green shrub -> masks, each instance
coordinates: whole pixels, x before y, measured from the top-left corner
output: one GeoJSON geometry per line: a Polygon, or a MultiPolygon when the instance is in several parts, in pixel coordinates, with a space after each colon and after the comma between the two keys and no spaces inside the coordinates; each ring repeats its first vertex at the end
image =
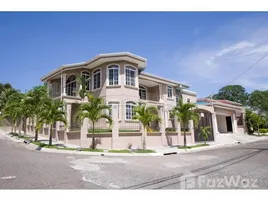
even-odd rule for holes
{"type": "Polygon", "coordinates": [[[134,150],[135,153],[155,153],[155,151],[154,150],[146,149],[147,150],[137,149],[139,150],[134,150]]]}
{"type": "Polygon", "coordinates": [[[260,131],[258,132],[263,133],[268,133],[268,129],[264,128],[258,130],[260,131]]]}
{"type": "MultiPolygon", "coordinates": [[[[189,128],[185,128],[186,133],[188,130],[189,132],[189,128]]],[[[182,133],[184,130],[182,127],[181,129],[182,133]]]]}
{"type": "Polygon", "coordinates": [[[173,132],[177,131],[173,128],[169,127],[164,130],[167,132],[173,132]]]}
{"type": "Polygon", "coordinates": [[[104,150],[102,149],[94,149],[88,148],[84,148],[80,151],[84,151],[97,152],[104,152],[104,150]]]}
{"type": "Polygon", "coordinates": [[[131,151],[126,149],[124,150],[109,150],[110,153],[131,153],[131,151]]]}

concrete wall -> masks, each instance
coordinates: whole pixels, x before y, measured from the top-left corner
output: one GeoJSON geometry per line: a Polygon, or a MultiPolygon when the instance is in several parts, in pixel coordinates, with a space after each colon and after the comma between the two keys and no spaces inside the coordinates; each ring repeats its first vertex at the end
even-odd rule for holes
{"type": "Polygon", "coordinates": [[[227,133],[227,130],[226,117],[225,115],[216,115],[217,119],[217,121],[218,131],[223,133],[227,133]]]}

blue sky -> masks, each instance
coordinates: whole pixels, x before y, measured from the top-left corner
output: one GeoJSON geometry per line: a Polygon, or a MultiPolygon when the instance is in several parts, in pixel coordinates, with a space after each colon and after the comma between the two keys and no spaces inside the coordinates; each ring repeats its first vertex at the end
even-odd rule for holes
{"type": "MultiPolygon", "coordinates": [[[[51,12],[35,13],[1,12],[0,19],[0,82],[9,82],[15,87],[23,91],[27,90],[40,83],[40,77],[63,64],[87,61],[99,53],[122,52],[131,52],[148,59],[147,72],[192,85],[190,89],[197,92],[200,98],[216,92],[222,87],[268,52],[268,13],[201,12],[141,13],[118,13],[112,12],[100,13],[81,13],[69,12],[61,13],[51,12]]],[[[254,68],[233,83],[241,84],[249,91],[256,89],[268,89],[268,59],[266,58],[254,68]]]]}

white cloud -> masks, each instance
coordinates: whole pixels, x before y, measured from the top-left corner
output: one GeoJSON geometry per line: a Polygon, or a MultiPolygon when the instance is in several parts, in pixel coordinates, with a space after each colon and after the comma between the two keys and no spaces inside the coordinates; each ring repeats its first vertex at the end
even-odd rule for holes
{"type": "MultiPolygon", "coordinates": [[[[207,38],[200,38],[200,40],[195,42],[193,49],[186,54],[181,51],[176,53],[175,57],[181,56],[176,61],[177,66],[179,69],[181,75],[182,73],[196,90],[203,90],[202,93],[211,92],[203,88],[215,88],[216,91],[228,83],[252,65],[267,53],[268,53],[268,40],[267,36],[268,32],[268,26],[263,19],[256,18],[254,19],[241,19],[237,20],[231,24],[221,27],[215,32],[208,35],[207,38]]],[[[250,91],[254,89],[268,89],[268,57],[266,57],[253,68],[233,82],[231,84],[240,84],[250,91]]]]}

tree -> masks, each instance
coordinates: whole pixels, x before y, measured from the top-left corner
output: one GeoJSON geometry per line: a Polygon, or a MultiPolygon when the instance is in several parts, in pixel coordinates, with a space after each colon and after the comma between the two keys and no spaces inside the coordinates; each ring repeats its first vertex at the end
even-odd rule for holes
{"type": "Polygon", "coordinates": [[[181,122],[183,128],[184,134],[184,147],[186,147],[186,129],[188,125],[189,121],[189,120],[193,120],[195,128],[197,126],[198,126],[199,121],[200,117],[198,113],[196,112],[195,111],[196,107],[195,104],[191,103],[183,103],[182,99],[180,99],[176,107],[173,108],[172,113],[174,116],[175,114],[179,122],[181,122]]]}
{"type": "Polygon", "coordinates": [[[11,84],[7,83],[3,84],[4,83],[0,83],[0,93],[1,95],[2,91],[6,90],[4,89],[8,89],[12,88],[11,84]]]}
{"type": "Polygon", "coordinates": [[[110,116],[106,114],[107,109],[108,110],[110,111],[111,110],[110,106],[106,105],[103,100],[102,98],[96,97],[95,97],[89,93],[87,93],[88,102],[85,102],[80,105],[78,109],[78,111],[75,117],[75,118],[81,122],[82,121],[86,118],[88,118],[92,123],[92,149],[95,149],[95,126],[97,122],[101,119],[107,119],[110,125],[112,124],[112,120],[110,116]]]}
{"type": "MultiPolygon", "coordinates": [[[[43,85],[39,85],[41,86],[36,86],[31,90],[28,92],[27,97],[25,100],[25,106],[24,104],[25,113],[29,112],[28,113],[30,114],[26,117],[33,116],[34,116],[36,121],[38,122],[43,109],[44,109],[44,101],[46,101],[48,97],[47,92],[47,87],[43,85]]],[[[40,128],[41,127],[35,126],[35,141],[39,140],[38,139],[38,132],[40,128]]]]}
{"type": "Polygon", "coordinates": [[[4,89],[0,94],[0,111],[2,111],[7,103],[10,96],[15,93],[18,93],[18,91],[12,88],[6,88],[8,89],[4,89]]]}
{"type": "Polygon", "coordinates": [[[83,101],[86,96],[87,94],[87,90],[90,89],[86,87],[88,87],[88,79],[87,79],[84,77],[82,76],[78,76],[76,80],[79,85],[80,85],[79,92],[78,91],[80,98],[81,96],[81,98],[83,101]]]}
{"type": "Polygon", "coordinates": [[[266,91],[254,90],[250,95],[248,104],[253,110],[257,111],[261,114],[268,114],[268,90],[266,91]]]}
{"type": "Polygon", "coordinates": [[[161,121],[161,118],[157,115],[158,111],[156,107],[154,106],[150,106],[146,107],[145,105],[139,105],[134,108],[135,115],[134,113],[133,119],[135,120],[135,119],[140,121],[142,123],[144,131],[143,134],[143,150],[147,149],[146,148],[146,142],[147,128],[149,128],[149,126],[150,122],[157,121],[161,121]]]}
{"type": "Polygon", "coordinates": [[[246,124],[248,131],[250,134],[257,130],[259,132],[257,133],[261,133],[259,131],[260,126],[265,125],[266,121],[265,123],[265,117],[260,115],[253,112],[248,109],[246,111],[246,116],[245,118],[246,124]]]}
{"type": "MultiPolygon", "coordinates": [[[[3,117],[7,119],[9,118],[11,119],[12,129],[11,131],[14,132],[12,131],[16,132],[16,128],[19,121],[20,124],[23,114],[22,106],[23,102],[22,99],[24,98],[24,94],[23,94],[18,91],[11,93],[5,100],[6,102],[3,107],[3,117]]],[[[9,90],[8,88],[7,90],[9,90]]]]}
{"type": "Polygon", "coordinates": [[[209,136],[213,135],[212,134],[210,126],[205,126],[207,127],[201,127],[201,132],[199,133],[199,137],[203,137],[204,139],[204,143],[206,144],[207,139],[208,141],[209,136]]]}
{"type": "Polygon", "coordinates": [[[64,105],[62,101],[53,100],[50,98],[44,99],[43,110],[40,114],[37,123],[38,130],[43,124],[46,124],[50,126],[49,145],[50,147],[52,144],[52,139],[53,125],[57,122],[63,122],[66,126],[67,122],[65,117],[65,113],[63,109],[64,107],[64,105]]]}
{"type": "Polygon", "coordinates": [[[228,85],[222,88],[221,88],[217,94],[213,95],[213,99],[224,100],[228,100],[236,102],[241,104],[245,106],[246,104],[247,106],[247,102],[249,94],[246,92],[245,88],[240,85],[228,85]]]}

